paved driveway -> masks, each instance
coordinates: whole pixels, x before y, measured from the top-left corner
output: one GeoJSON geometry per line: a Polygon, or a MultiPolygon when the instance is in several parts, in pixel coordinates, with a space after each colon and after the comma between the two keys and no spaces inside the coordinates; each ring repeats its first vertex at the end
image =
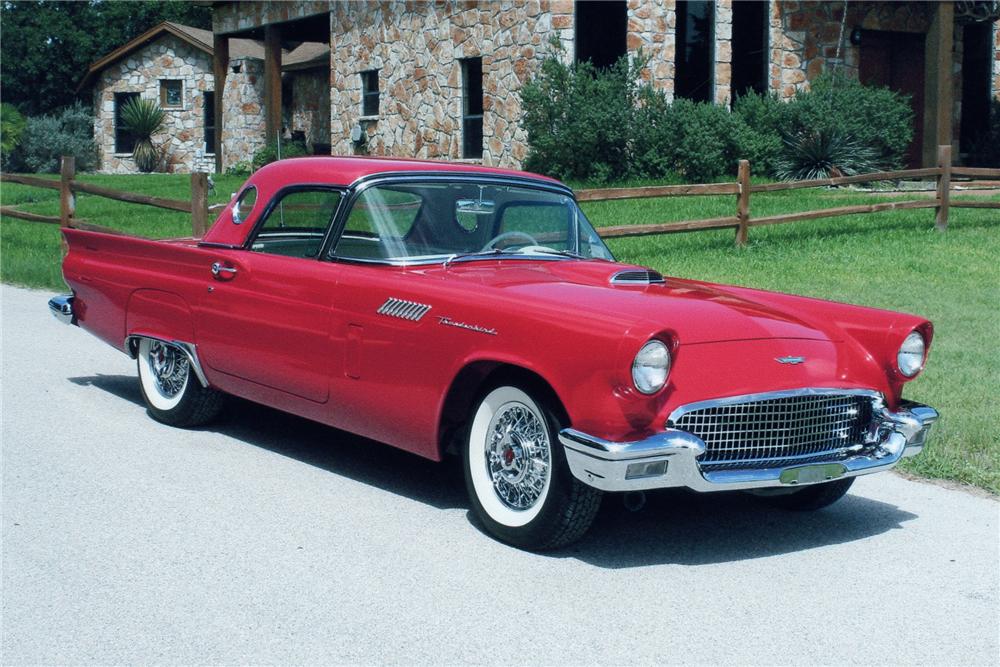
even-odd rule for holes
{"type": "Polygon", "coordinates": [[[863,663],[998,664],[999,502],[886,473],[860,480],[846,499],[819,514],[792,514],[763,508],[745,495],[654,494],[644,510],[630,514],[617,498],[608,498],[589,537],[568,550],[548,555],[522,553],[487,538],[472,520],[455,470],[249,403],[236,403],[219,425],[196,431],[173,430],[146,417],[130,360],[79,329],[59,325],[46,311],[47,293],[2,287],[2,664],[55,663],[616,663],[863,663]]]}

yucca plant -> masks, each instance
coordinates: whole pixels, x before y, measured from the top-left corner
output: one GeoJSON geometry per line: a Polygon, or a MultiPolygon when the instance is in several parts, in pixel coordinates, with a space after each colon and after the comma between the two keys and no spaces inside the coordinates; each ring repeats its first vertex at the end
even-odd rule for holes
{"type": "Polygon", "coordinates": [[[132,155],[140,171],[148,173],[154,171],[159,161],[161,151],[153,144],[152,135],[161,130],[165,116],[164,112],[154,100],[137,98],[132,98],[122,108],[122,118],[126,126],[135,138],[135,143],[132,155]]]}
{"type": "Polygon", "coordinates": [[[785,180],[803,180],[828,178],[875,172],[881,167],[881,161],[878,151],[848,135],[832,130],[822,129],[820,130],[806,130],[791,137],[785,137],[782,153],[777,162],[777,176],[785,180]]]}

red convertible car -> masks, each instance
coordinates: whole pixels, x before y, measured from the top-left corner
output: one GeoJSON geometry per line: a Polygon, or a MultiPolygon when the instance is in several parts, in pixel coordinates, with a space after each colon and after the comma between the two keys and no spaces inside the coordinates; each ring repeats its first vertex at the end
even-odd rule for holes
{"type": "Polygon", "coordinates": [[[137,359],[140,388],[153,418],[179,427],[201,424],[217,416],[227,393],[256,401],[437,460],[460,454],[471,505],[485,529],[503,541],[531,550],[560,547],[584,535],[604,494],[683,486],[701,492],[746,490],[788,509],[818,509],[843,497],[857,475],[882,471],[919,452],[937,415],[935,409],[902,399],[903,386],[923,370],[933,326],[920,317],[782,294],[662,276],[652,269],[617,263],[564,184],[541,176],[462,164],[366,158],[302,158],[272,164],[253,174],[203,238],[157,241],[69,229],[63,272],[73,294],[50,300],[53,313],[137,359]]]}

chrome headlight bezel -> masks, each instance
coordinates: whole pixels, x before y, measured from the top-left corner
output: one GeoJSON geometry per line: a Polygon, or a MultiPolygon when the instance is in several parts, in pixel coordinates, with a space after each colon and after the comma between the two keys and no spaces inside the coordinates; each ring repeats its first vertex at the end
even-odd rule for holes
{"type": "Polygon", "coordinates": [[[645,395],[654,395],[665,387],[669,378],[672,361],[669,346],[661,340],[651,339],[644,344],[633,359],[631,373],[633,384],[638,391],[645,395]]]}
{"type": "Polygon", "coordinates": [[[915,330],[909,333],[901,344],[896,356],[896,369],[904,378],[911,379],[917,376],[924,368],[927,356],[927,349],[925,337],[919,331],[915,330]]]}

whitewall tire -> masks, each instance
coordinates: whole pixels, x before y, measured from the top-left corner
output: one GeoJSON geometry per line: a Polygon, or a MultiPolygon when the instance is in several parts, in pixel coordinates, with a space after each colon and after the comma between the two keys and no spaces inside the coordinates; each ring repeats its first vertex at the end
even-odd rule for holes
{"type": "Polygon", "coordinates": [[[150,414],[156,420],[175,426],[193,426],[205,423],[216,417],[222,408],[223,394],[210,388],[203,387],[193,372],[190,359],[184,351],[175,345],[149,338],[141,338],[138,344],[136,356],[140,388],[150,414]]]}
{"type": "Polygon", "coordinates": [[[563,546],[581,537],[593,521],[600,504],[600,492],[579,482],[570,473],[557,437],[559,425],[551,410],[528,389],[506,384],[494,386],[482,394],[473,408],[462,448],[465,478],[473,510],[488,531],[503,541],[524,548],[541,550],[563,546]]]}

